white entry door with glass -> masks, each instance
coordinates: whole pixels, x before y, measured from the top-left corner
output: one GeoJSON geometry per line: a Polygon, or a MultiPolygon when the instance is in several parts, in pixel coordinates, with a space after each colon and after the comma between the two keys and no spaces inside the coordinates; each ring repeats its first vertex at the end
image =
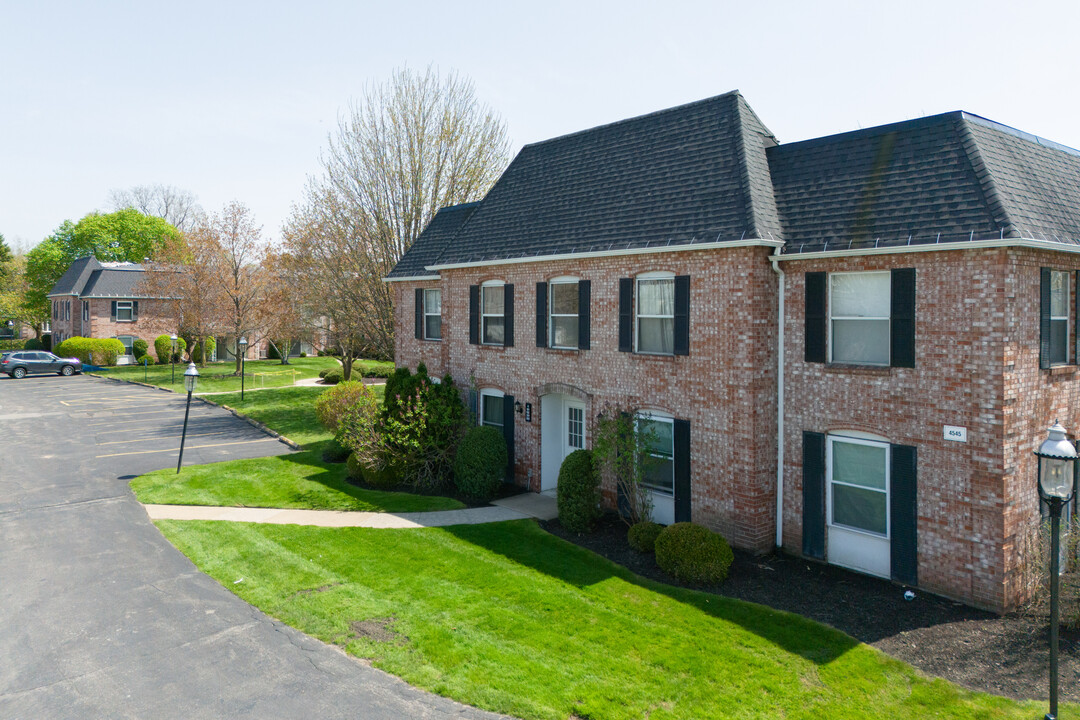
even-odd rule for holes
{"type": "Polygon", "coordinates": [[[541,471],[541,491],[556,490],[558,473],[564,459],[572,452],[586,447],[585,403],[572,396],[554,394],[541,397],[542,466],[541,471]]]}

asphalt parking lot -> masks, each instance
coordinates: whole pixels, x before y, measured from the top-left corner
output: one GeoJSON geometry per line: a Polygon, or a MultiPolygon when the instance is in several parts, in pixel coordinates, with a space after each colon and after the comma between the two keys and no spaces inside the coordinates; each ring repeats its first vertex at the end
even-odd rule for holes
{"type": "MultiPolygon", "coordinates": [[[[128,488],[129,478],[153,469],[175,467],[186,396],[97,378],[46,376],[12,380],[0,375],[0,659],[0,716],[6,720],[52,718],[487,718],[496,717],[417,690],[265,616],[201,573],[160,535],[128,488]]],[[[288,453],[291,448],[217,407],[193,399],[184,465],[288,453]]]]}

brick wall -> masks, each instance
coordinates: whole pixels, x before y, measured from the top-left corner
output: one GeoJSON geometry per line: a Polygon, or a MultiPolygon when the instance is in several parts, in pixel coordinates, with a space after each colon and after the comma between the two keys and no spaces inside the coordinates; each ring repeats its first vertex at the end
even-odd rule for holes
{"type": "MultiPolygon", "coordinates": [[[[432,373],[449,372],[462,387],[495,388],[533,406],[532,423],[515,414],[516,481],[537,491],[540,481],[540,397],[549,385],[569,385],[586,401],[586,416],[591,420],[608,402],[627,408],[660,410],[691,421],[691,511],[693,520],[719,530],[737,546],[764,552],[773,546],[775,511],[775,372],[775,329],[777,278],[766,259],[771,249],[758,247],[713,251],[691,251],[513,265],[444,271],[441,280],[422,283],[396,282],[396,362],[414,369],[421,359],[432,373]],[[667,271],[691,277],[690,355],[683,357],[657,357],[618,352],[618,279],[652,271],[667,271]],[[591,280],[591,349],[583,352],[535,347],[535,283],[566,275],[591,280]],[[489,280],[501,280],[515,285],[515,345],[509,348],[469,345],[469,286],[489,280]],[[442,342],[414,340],[414,288],[442,287],[442,342]]],[[[605,487],[606,502],[613,504],[614,488],[605,487]]]]}
{"type": "Polygon", "coordinates": [[[111,319],[111,299],[91,299],[90,304],[90,337],[103,338],[110,338],[127,335],[145,340],[149,346],[149,352],[153,354],[153,342],[156,337],[162,334],[170,335],[176,331],[176,324],[168,304],[162,301],[143,299],[139,300],[139,309],[138,320],[131,322],[115,321],[111,319]]]}

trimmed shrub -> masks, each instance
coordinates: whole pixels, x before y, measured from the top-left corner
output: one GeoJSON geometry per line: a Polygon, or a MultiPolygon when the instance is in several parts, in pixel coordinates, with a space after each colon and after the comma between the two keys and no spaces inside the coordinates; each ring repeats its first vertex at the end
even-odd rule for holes
{"type": "Polygon", "coordinates": [[[103,366],[116,366],[117,358],[126,352],[122,343],[117,338],[105,339],[85,338],[76,336],[63,341],[57,346],[55,354],[61,357],[77,357],[85,364],[103,366]]]}
{"type": "Polygon", "coordinates": [[[366,465],[361,465],[361,469],[364,481],[369,485],[375,488],[382,489],[388,489],[396,487],[400,484],[399,475],[395,471],[391,465],[385,465],[381,467],[377,467],[366,465]]]}
{"type": "Polygon", "coordinates": [[[156,337],[154,341],[154,347],[158,360],[158,364],[169,364],[171,360],[175,362],[180,362],[186,349],[187,345],[186,341],[181,337],[177,337],[177,352],[175,358],[170,358],[171,344],[171,336],[163,334],[156,337]]]}
{"type": "Polygon", "coordinates": [[[363,476],[362,470],[358,459],[355,452],[351,452],[346,461],[347,473],[348,477],[358,480],[362,480],[363,476]]]}
{"type": "Polygon", "coordinates": [[[45,344],[41,341],[35,337],[27,340],[25,344],[24,349],[29,350],[46,350],[45,344]]]}
{"type": "Polygon", "coordinates": [[[505,470],[508,460],[506,443],[501,432],[491,426],[478,426],[469,429],[459,444],[453,466],[455,484],[459,492],[465,497],[480,501],[490,500],[498,489],[505,475],[505,470]]]}
{"type": "Polygon", "coordinates": [[[657,538],[665,527],[655,522],[644,521],[636,524],[630,527],[628,531],[628,542],[631,547],[636,550],[643,553],[653,553],[655,549],[655,543],[657,538]]]}
{"type": "Polygon", "coordinates": [[[322,452],[322,458],[324,462],[331,463],[341,463],[346,462],[350,454],[352,454],[352,450],[342,444],[337,439],[331,439],[322,452]]]}
{"type": "Polygon", "coordinates": [[[25,342],[20,339],[4,339],[0,341],[0,350],[5,351],[12,351],[26,349],[39,349],[37,348],[27,348],[26,346],[29,341],[25,342]]]}
{"type": "Polygon", "coordinates": [[[148,342],[140,338],[134,340],[132,345],[134,358],[137,363],[141,363],[143,358],[147,355],[149,347],[148,342]]]}
{"type": "Polygon", "coordinates": [[[721,536],[700,525],[688,522],[680,522],[664,528],[655,540],[655,552],[657,565],[664,571],[685,583],[699,585],[714,585],[723,582],[727,577],[734,555],[727,541],[721,536]]]}
{"type": "Polygon", "coordinates": [[[599,478],[594,471],[592,453],[588,450],[580,449],[572,452],[563,460],[558,477],[557,505],[560,523],[569,531],[581,533],[590,531],[600,514],[599,504],[601,499],[599,478]]]}
{"type": "Polygon", "coordinates": [[[343,378],[343,371],[339,368],[335,368],[329,370],[322,378],[325,383],[335,385],[341,383],[343,378]]]}
{"type": "Polygon", "coordinates": [[[316,400],[314,406],[317,420],[329,431],[337,436],[341,429],[341,422],[347,411],[361,403],[373,409],[377,407],[377,401],[373,392],[362,383],[350,381],[336,386],[323,392],[316,400]]]}
{"type": "Polygon", "coordinates": [[[304,358],[308,357],[307,353],[302,351],[300,354],[301,359],[302,358],[304,358]]]}
{"type": "MultiPolygon", "coordinates": [[[[191,356],[193,362],[199,363],[203,363],[203,342],[197,340],[193,341],[191,356]]],[[[216,350],[216,342],[215,338],[209,336],[205,338],[206,358],[214,357],[216,350]]]]}

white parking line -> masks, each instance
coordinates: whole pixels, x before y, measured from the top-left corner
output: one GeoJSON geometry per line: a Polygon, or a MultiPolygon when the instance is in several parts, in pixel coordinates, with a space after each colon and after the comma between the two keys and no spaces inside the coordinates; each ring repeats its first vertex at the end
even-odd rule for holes
{"type": "MultiPolygon", "coordinates": [[[[189,446],[184,449],[189,450],[229,446],[243,444],[249,444],[263,442],[279,442],[276,438],[267,437],[262,439],[225,443],[195,446],[189,446]]],[[[96,459],[130,455],[175,452],[179,452],[179,447],[157,450],[138,451],[103,455],[96,456],[96,459]]]]}
{"type": "MultiPolygon", "coordinates": [[[[126,444],[139,442],[158,441],[162,441],[174,438],[151,437],[146,438],[134,438],[120,441],[100,442],[95,444],[101,446],[119,444],[126,444]]],[[[188,437],[203,437],[230,434],[228,431],[220,431],[216,432],[195,434],[189,434],[188,437]]]]}

